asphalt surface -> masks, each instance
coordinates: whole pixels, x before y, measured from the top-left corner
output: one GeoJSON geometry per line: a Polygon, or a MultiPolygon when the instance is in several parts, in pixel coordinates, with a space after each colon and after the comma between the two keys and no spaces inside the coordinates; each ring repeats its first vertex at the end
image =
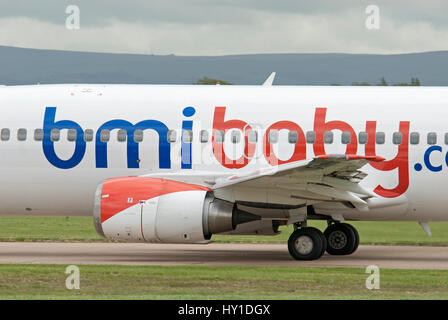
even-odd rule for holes
{"type": "Polygon", "coordinates": [[[132,265],[197,265],[228,266],[232,265],[243,266],[314,266],[365,267],[371,265],[386,268],[421,269],[448,269],[448,247],[410,246],[360,246],[356,252],[349,256],[332,256],[325,254],[321,259],[313,261],[296,261],[291,258],[285,244],[223,244],[191,245],[163,244],[99,243],[58,243],[36,242],[0,242],[0,263],[39,264],[109,264],[132,265]]]}

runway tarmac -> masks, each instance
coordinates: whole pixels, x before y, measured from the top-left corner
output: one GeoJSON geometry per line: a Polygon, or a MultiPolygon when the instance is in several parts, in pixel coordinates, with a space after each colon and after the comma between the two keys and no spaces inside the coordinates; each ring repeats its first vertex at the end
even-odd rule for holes
{"type": "Polygon", "coordinates": [[[364,268],[372,264],[382,268],[425,269],[448,269],[448,247],[410,246],[360,246],[356,252],[349,256],[332,256],[325,254],[320,260],[312,261],[296,261],[291,258],[285,244],[218,244],[214,243],[206,245],[150,244],[112,243],[59,243],[37,242],[0,242],[0,263],[39,264],[109,264],[132,265],[170,265],[251,266],[324,266],[359,267],[364,268]]]}

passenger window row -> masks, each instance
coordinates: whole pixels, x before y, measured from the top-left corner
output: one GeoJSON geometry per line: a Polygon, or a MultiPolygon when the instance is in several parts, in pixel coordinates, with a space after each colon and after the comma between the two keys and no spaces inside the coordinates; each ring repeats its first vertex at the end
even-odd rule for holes
{"type": "MultiPolygon", "coordinates": [[[[268,136],[268,142],[272,144],[278,143],[279,139],[279,130],[270,130],[268,136]]],[[[230,130],[230,141],[235,144],[241,142],[241,132],[238,130],[230,130]]],[[[190,130],[183,130],[181,140],[186,143],[191,143],[193,140],[193,132],[190,130]]],[[[415,145],[420,144],[420,133],[416,132],[410,132],[409,139],[410,144],[415,145]]],[[[426,136],[426,144],[433,145],[437,143],[437,133],[433,132],[429,132],[426,136]]],[[[11,134],[11,130],[7,128],[3,128],[0,132],[0,141],[6,141],[10,140],[11,134]]],[[[17,141],[23,141],[27,140],[27,129],[20,127],[17,131],[17,141]]],[[[334,141],[334,133],[331,131],[325,131],[323,139],[325,144],[332,144],[334,141]]],[[[385,132],[375,132],[375,144],[384,144],[386,140],[385,132]]],[[[288,142],[295,145],[298,141],[298,131],[288,131],[288,142]]],[[[169,130],[167,134],[167,141],[170,143],[176,143],[178,136],[176,130],[169,130]]],[[[308,131],[305,135],[306,143],[310,144],[314,144],[316,140],[316,133],[313,131],[308,131]]],[[[83,138],[85,142],[93,141],[95,132],[91,129],[85,129],[83,138]]],[[[106,142],[110,141],[110,130],[104,128],[100,133],[100,142],[106,142]]],[[[210,135],[208,130],[201,130],[199,135],[201,144],[209,142],[210,135]]],[[[77,140],[77,130],[70,128],[67,132],[67,140],[72,142],[77,140]]],[[[341,132],[341,144],[349,144],[351,141],[351,132],[341,132]]],[[[402,143],[402,132],[394,132],[392,135],[392,143],[398,145],[402,143]]],[[[127,131],[121,128],[117,133],[117,141],[124,142],[127,140],[127,131]]],[[[225,133],[221,130],[216,130],[215,135],[215,142],[220,143],[224,143],[225,133]]],[[[43,129],[35,129],[33,137],[35,141],[42,141],[44,136],[43,129]]],[[[53,129],[50,133],[50,139],[55,142],[60,140],[60,129],[53,129]]],[[[368,136],[367,132],[358,132],[358,142],[365,145],[368,141],[368,136]]],[[[248,134],[248,139],[250,143],[256,143],[258,140],[258,132],[251,130],[248,134]]],[[[143,130],[134,130],[134,142],[143,142],[143,130]]],[[[444,143],[448,145],[448,133],[444,134],[444,143]]]]}
{"type": "MultiPolygon", "coordinates": [[[[279,138],[279,132],[276,130],[271,130],[268,135],[268,142],[272,144],[278,142],[279,138]]],[[[332,144],[334,141],[334,133],[331,131],[325,131],[323,139],[325,144],[332,144]]],[[[386,140],[386,136],[384,132],[376,132],[375,137],[375,144],[385,144],[386,140]]],[[[307,131],[305,137],[307,144],[314,144],[316,140],[316,133],[313,131],[307,131]]],[[[295,145],[298,141],[298,132],[294,131],[289,131],[288,136],[288,142],[295,145]]],[[[394,132],[392,135],[392,143],[398,145],[402,144],[402,132],[394,132]]],[[[410,133],[410,144],[420,144],[420,135],[417,131],[410,133]]],[[[427,144],[437,144],[437,133],[433,132],[427,133],[427,144]]],[[[341,137],[341,144],[349,144],[351,141],[351,132],[342,132],[341,137]]],[[[358,137],[358,142],[365,145],[368,141],[368,136],[367,132],[359,132],[358,137]]],[[[224,131],[217,131],[215,137],[216,142],[220,143],[224,142],[224,131]]],[[[240,139],[240,131],[233,131],[231,141],[234,143],[238,143],[240,139]]],[[[251,131],[248,136],[251,143],[257,142],[257,132],[251,131]]],[[[445,133],[444,138],[444,143],[448,145],[448,133],[445,133]]],[[[202,142],[208,142],[206,141],[201,141],[202,142]]]]}
{"type": "MultiPolygon", "coordinates": [[[[279,138],[279,132],[276,130],[271,130],[268,135],[268,143],[277,143],[279,138]]],[[[316,133],[313,131],[308,131],[305,135],[306,144],[314,144],[316,140],[316,133]]],[[[376,132],[375,137],[375,144],[385,144],[386,140],[386,134],[383,132],[376,132]]],[[[334,141],[334,133],[331,131],[325,131],[323,139],[325,144],[332,144],[334,141]]],[[[396,145],[402,144],[403,138],[401,132],[394,132],[392,135],[392,143],[396,145]]],[[[289,131],[288,136],[288,142],[295,145],[298,141],[298,132],[294,131],[289,131]]],[[[410,143],[415,145],[420,143],[420,134],[417,132],[412,132],[409,137],[410,143]]],[[[427,133],[427,144],[432,145],[437,143],[437,133],[433,132],[427,133]]],[[[358,132],[358,140],[359,144],[366,144],[368,141],[368,132],[358,132]]],[[[351,132],[342,132],[341,137],[341,144],[349,144],[351,141],[351,132]]],[[[215,136],[216,142],[221,143],[224,141],[224,131],[218,131],[215,136]]],[[[251,131],[249,134],[249,142],[257,142],[257,132],[251,131]],[[251,133],[254,138],[255,139],[251,139],[251,133]]],[[[448,133],[445,133],[444,138],[444,143],[448,145],[448,133]]],[[[234,140],[232,132],[232,142],[239,142],[239,138],[234,140]]],[[[239,134],[239,130],[234,132],[239,134]]],[[[206,142],[205,140],[200,142],[206,142]]]]}

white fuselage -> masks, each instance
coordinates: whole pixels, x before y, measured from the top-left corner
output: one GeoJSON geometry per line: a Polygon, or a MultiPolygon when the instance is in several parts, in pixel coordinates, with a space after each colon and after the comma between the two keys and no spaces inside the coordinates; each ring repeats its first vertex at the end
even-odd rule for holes
{"type": "MultiPolygon", "coordinates": [[[[448,155],[448,141],[445,136],[448,132],[448,88],[424,87],[303,87],[129,85],[41,85],[32,86],[0,87],[0,129],[4,129],[0,143],[0,215],[63,216],[92,216],[95,188],[106,178],[134,175],[184,175],[193,182],[195,174],[219,177],[231,173],[252,171],[256,168],[270,166],[264,154],[263,138],[268,128],[277,122],[278,142],[272,142],[275,157],[281,162],[292,158],[311,159],[323,148],[327,154],[351,152],[364,156],[368,145],[361,143],[359,133],[368,131],[385,132],[384,144],[373,143],[374,152],[391,162],[380,170],[368,164],[362,169],[369,174],[360,184],[376,191],[379,198],[406,200],[398,209],[378,208],[376,213],[351,212],[346,215],[348,219],[377,220],[448,221],[448,155]],[[211,142],[214,119],[219,122],[217,111],[222,113],[224,121],[237,120],[259,130],[255,154],[232,168],[233,164],[225,166],[216,159],[211,142]],[[296,141],[291,142],[286,128],[293,128],[304,133],[333,130],[333,142],[318,145],[298,139],[304,149],[299,153],[294,153],[296,141]],[[137,123],[141,125],[144,140],[128,144],[129,132],[138,130],[137,123]],[[190,120],[193,134],[190,148],[186,142],[182,148],[182,128],[188,131],[190,120]],[[342,142],[341,133],[352,129],[356,136],[349,138],[350,146],[342,142]],[[101,141],[100,128],[110,128],[110,138],[101,141]],[[83,136],[87,129],[93,130],[93,139],[87,142],[83,136]],[[169,137],[176,137],[175,141],[159,140],[169,129],[169,137]],[[127,131],[121,133],[127,141],[118,141],[119,129],[127,131]],[[202,130],[208,130],[208,139],[201,140],[202,130]],[[69,137],[69,128],[76,132],[76,137],[69,137]],[[412,132],[415,139],[418,134],[418,144],[409,137],[412,132]],[[401,132],[393,143],[394,132],[401,132]],[[191,168],[188,160],[191,149],[191,168]],[[52,137],[52,130],[60,128],[52,137]]],[[[244,159],[244,138],[225,134],[224,149],[229,160],[244,159]]],[[[320,210],[345,210],[342,205],[327,203],[320,210]]],[[[245,199],[245,190],[239,190],[236,198],[245,199]]],[[[250,199],[256,198],[257,194],[249,194],[250,199]]]]}

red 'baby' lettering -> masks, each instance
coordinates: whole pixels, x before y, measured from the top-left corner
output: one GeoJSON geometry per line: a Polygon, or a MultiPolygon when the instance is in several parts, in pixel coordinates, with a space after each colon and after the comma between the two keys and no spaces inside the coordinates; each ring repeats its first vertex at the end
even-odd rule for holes
{"type": "Polygon", "coordinates": [[[232,169],[238,169],[244,167],[249,163],[253,156],[255,152],[256,147],[256,143],[249,143],[248,138],[248,134],[252,129],[250,125],[245,122],[241,120],[230,120],[224,121],[226,109],[226,107],[216,107],[214,112],[213,129],[212,141],[213,151],[216,158],[224,167],[232,169]],[[244,149],[244,153],[239,159],[233,160],[227,157],[224,151],[224,144],[216,142],[216,131],[221,130],[225,132],[234,129],[238,129],[243,131],[245,144],[244,149]]]}
{"type": "Polygon", "coordinates": [[[263,145],[264,155],[266,159],[270,165],[278,165],[282,164],[306,159],[306,146],[305,135],[303,131],[300,126],[293,122],[289,121],[280,121],[273,124],[267,129],[263,139],[263,145]],[[294,131],[298,133],[298,139],[295,145],[293,154],[290,159],[286,160],[282,160],[278,159],[272,149],[272,144],[268,140],[269,132],[272,130],[279,130],[286,129],[290,131],[294,131]]]}
{"type": "MultiPolygon", "coordinates": [[[[386,189],[379,184],[374,190],[378,195],[389,198],[393,198],[405,193],[409,185],[408,153],[409,137],[409,133],[410,121],[400,121],[399,130],[402,135],[402,142],[398,147],[398,151],[395,158],[387,161],[377,162],[370,162],[370,165],[376,169],[383,171],[389,171],[398,168],[398,185],[392,189],[386,189]]],[[[366,121],[366,131],[368,135],[368,140],[365,146],[365,156],[376,156],[375,145],[376,125],[376,121],[366,121]]]]}
{"type": "Polygon", "coordinates": [[[314,154],[317,156],[326,154],[325,150],[324,141],[324,132],[329,131],[336,129],[341,131],[350,132],[350,136],[351,140],[349,144],[347,144],[346,150],[346,154],[351,154],[355,155],[357,151],[357,139],[356,134],[353,128],[347,123],[342,121],[336,120],[325,122],[327,108],[316,108],[314,124],[314,129],[316,136],[315,142],[313,146],[314,150],[314,154]]]}
{"type": "MultiPolygon", "coordinates": [[[[213,134],[212,139],[213,151],[216,158],[225,168],[237,169],[245,167],[251,160],[255,153],[256,143],[249,143],[248,138],[249,132],[253,129],[245,121],[234,119],[225,121],[225,117],[226,107],[216,107],[213,122],[213,134]],[[221,130],[225,132],[233,129],[241,130],[244,134],[244,155],[235,160],[228,158],[224,151],[224,144],[216,142],[216,131],[221,130]]],[[[304,132],[299,125],[291,121],[283,120],[272,124],[266,131],[263,138],[263,148],[264,155],[268,163],[273,166],[306,159],[306,141],[304,132]],[[269,132],[273,130],[283,130],[296,131],[298,135],[298,140],[295,144],[293,154],[289,160],[280,160],[274,153],[272,144],[268,140],[269,132]]],[[[386,171],[398,169],[398,183],[396,187],[388,190],[379,184],[373,191],[381,196],[389,198],[397,197],[405,192],[409,186],[409,157],[408,153],[409,145],[409,133],[410,121],[401,121],[399,125],[399,130],[402,135],[402,142],[398,147],[398,151],[396,157],[387,161],[377,162],[370,162],[371,166],[377,170],[386,171]]],[[[350,133],[350,142],[346,146],[345,154],[356,155],[358,146],[357,136],[353,128],[346,122],[339,120],[326,121],[326,114],[327,108],[316,108],[314,120],[314,130],[316,138],[313,148],[315,156],[326,155],[324,140],[324,133],[327,131],[337,130],[350,133]]],[[[376,126],[376,121],[366,121],[366,131],[368,135],[368,140],[365,146],[365,156],[376,156],[375,144],[376,126]]]]}

